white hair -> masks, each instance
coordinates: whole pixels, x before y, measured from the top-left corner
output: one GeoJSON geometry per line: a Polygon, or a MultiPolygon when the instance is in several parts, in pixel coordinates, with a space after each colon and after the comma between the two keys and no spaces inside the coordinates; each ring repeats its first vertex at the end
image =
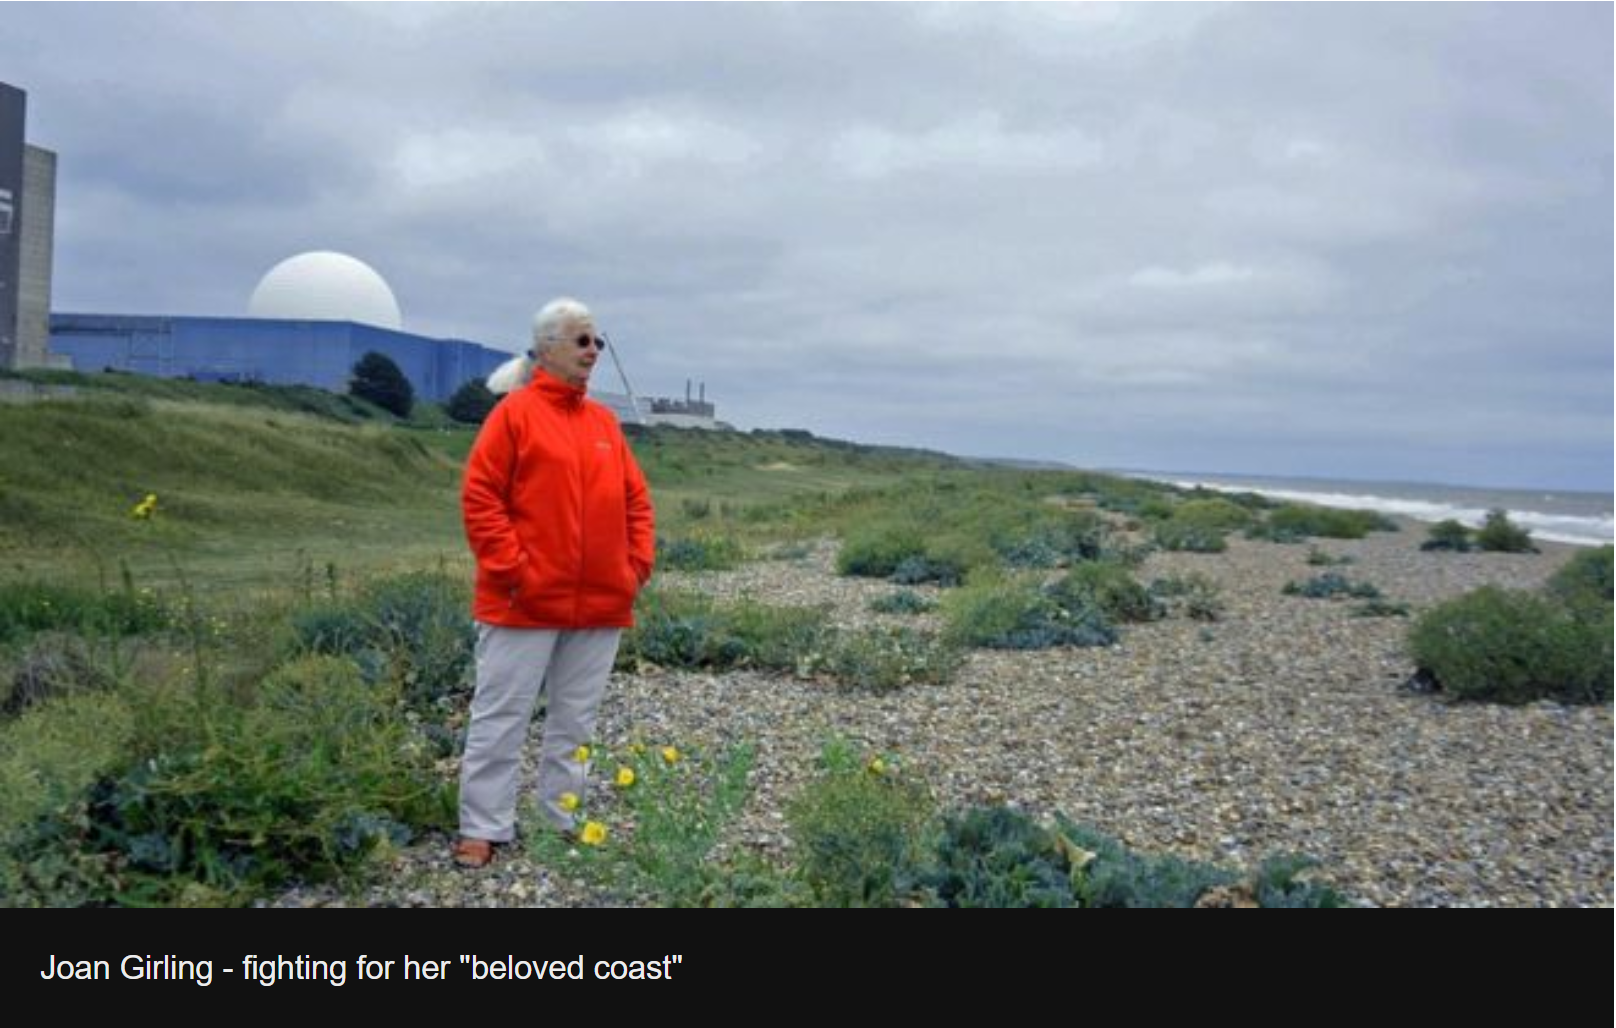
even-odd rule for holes
{"type": "Polygon", "coordinates": [[[534,367],[534,361],[524,354],[512,358],[497,368],[488,378],[486,384],[490,392],[496,395],[502,395],[514,391],[527,383],[531,378],[534,367]]]}
{"type": "Polygon", "coordinates": [[[570,298],[564,297],[550,301],[534,315],[532,330],[532,339],[535,350],[540,349],[542,344],[562,341],[562,332],[567,325],[578,322],[593,322],[593,315],[585,304],[570,298]]]}
{"type": "Polygon", "coordinates": [[[562,341],[564,329],[569,325],[581,321],[593,322],[593,315],[584,304],[574,299],[563,297],[550,301],[534,315],[532,326],[532,349],[527,353],[514,357],[497,368],[487,379],[487,388],[496,395],[508,393],[525,385],[531,378],[536,366],[535,354],[547,344],[562,341]]]}

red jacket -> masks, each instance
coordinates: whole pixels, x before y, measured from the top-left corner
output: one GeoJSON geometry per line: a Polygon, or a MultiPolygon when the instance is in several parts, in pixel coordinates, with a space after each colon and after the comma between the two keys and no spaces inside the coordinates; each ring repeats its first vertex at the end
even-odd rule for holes
{"type": "Polygon", "coordinates": [[[562,629],[632,627],[635,593],[651,578],[654,562],[654,515],[647,484],[611,411],[541,369],[528,384],[496,404],[473,444],[463,477],[462,506],[465,531],[478,565],[473,615],[479,621],[500,626],[562,629]]]}

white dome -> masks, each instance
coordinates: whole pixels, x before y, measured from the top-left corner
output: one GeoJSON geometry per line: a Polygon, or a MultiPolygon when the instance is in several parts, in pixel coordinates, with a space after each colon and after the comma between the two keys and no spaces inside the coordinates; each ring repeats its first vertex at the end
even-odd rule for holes
{"type": "Polygon", "coordinates": [[[282,261],[267,272],[256,287],[249,302],[248,315],[256,318],[352,321],[395,330],[402,328],[400,308],[392,291],[383,278],[367,264],[344,254],[327,251],[302,253],[282,261]]]}

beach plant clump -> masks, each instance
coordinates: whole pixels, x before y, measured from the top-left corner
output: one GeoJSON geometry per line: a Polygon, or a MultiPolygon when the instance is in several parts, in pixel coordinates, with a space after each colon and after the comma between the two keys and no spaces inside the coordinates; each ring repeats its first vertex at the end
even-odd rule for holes
{"type": "Polygon", "coordinates": [[[116,759],[82,792],[8,838],[0,879],[11,902],[57,905],[238,905],[294,879],[350,878],[361,873],[377,850],[403,843],[419,827],[446,827],[453,813],[452,793],[433,768],[435,754],[403,715],[395,684],[368,684],[352,660],[315,656],[292,661],[264,679],[247,699],[216,689],[180,686],[145,690],[116,759]]]}
{"type": "Polygon", "coordinates": [[[1328,572],[1303,582],[1289,582],[1283,589],[1284,594],[1315,599],[1331,599],[1346,597],[1373,600],[1382,597],[1379,589],[1370,583],[1353,581],[1335,572],[1328,572]]]}
{"type": "Polygon", "coordinates": [[[1613,554],[1616,548],[1608,544],[1602,547],[1580,550],[1555,572],[1545,586],[1545,594],[1570,608],[1593,615],[1603,606],[1609,606],[1613,601],[1613,554]]]}
{"type": "Polygon", "coordinates": [[[716,534],[695,534],[684,538],[672,539],[659,537],[656,541],[656,556],[658,569],[670,571],[722,571],[733,570],[745,562],[747,555],[743,546],[733,537],[716,534]]]}
{"type": "Polygon", "coordinates": [[[1471,530],[1460,522],[1453,519],[1447,519],[1431,525],[1427,540],[1421,544],[1421,550],[1428,552],[1453,552],[1462,553],[1469,552],[1476,548],[1472,538],[1471,530]]]}
{"type": "Polygon", "coordinates": [[[1536,593],[1487,586],[1430,609],[1411,626],[1408,648],[1419,669],[1455,699],[1520,704],[1542,699],[1574,703],[1608,702],[1612,695],[1612,605],[1573,607],[1536,593]]]}
{"type": "Polygon", "coordinates": [[[945,598],[943,608],[946,627],[944,635],[949,642],[962,647],[1020,650],[1111,645],[1119,638],[1103,608],[1088,594],[1078,589],[1064,590],[1047,587],[1029,577],[1003,577],[982,575],[945,598]]]}
{"type": "Polygon", "coordinates": [[[930,613],[938,607],[936,602],[910,589],[903,589],[876,598],[867,605],[872,612],[886,614],[916,615],[930,613]]]}
{"type": "Polygon", "coordinates": [[[1248,536],[1273,541],[1296,542],[1315,537],[1351,540],[1365,538],[1370,532],[1394,532],[1399,528],[1395,522],[1379,512],[1322,507],[1300,504],[1287,504],[1270,512],[1263,523],[1248,529],[1248,536]]]}
{"type": "Polygon", "coordinates": [[[1494,509],[1487,513],[1483,525],[1475,534],[1475,547],[1485,552],[1516,553],[1535,553],[1539,551],[1531,539],[1529,531],[1514,523],[1503,509],[1494,509]]]}
{"type": "Polygon", "coordinates": [[[1137,623],[1153,621],[1166,616],[1166,605],[1134,578],[1125,567],[1110,561],[1094,561],[1080,564],[1048,587],[1048,593],[1063,609],[1076,610],[1097,607],[1111,620],[1118,623],[1137,623]]]}
{"type": "Polygon", "coordinates": [[[1147,590],[1157,602],[1161,603],[1168,616],[1183,616],[1195,620],[1210,622],[1219,620],[1226,608],[1221,588],[1211,577],[1202,572],[1191,572],[1184,575],[1163,577],[1153,580],[1147,590]]]}

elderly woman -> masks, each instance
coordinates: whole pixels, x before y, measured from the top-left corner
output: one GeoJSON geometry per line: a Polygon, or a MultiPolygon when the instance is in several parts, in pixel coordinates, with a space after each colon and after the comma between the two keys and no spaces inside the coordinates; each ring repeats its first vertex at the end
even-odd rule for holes
{"type": "Polygon", "coordinates": [[[477,623],[476,686],[461,772],[460,833],[452,855],[461,866],[482,867],[492,859],[494,845],[513,840],[521,753],[539,694],[547,695],[538,774],[538,800],[553,826],[568,833],[576,826],[566,796],[583,797],[587,767],[576,751],[592,739],[598,706],[615,659],[622,629],[632,627],[633,600],[653,573],[655,517],[645,480],[611,411],[586,397],[588,380],[606,345],[585,305],[565,297],[547,304],[533,319],[533,350],[493,373],[490,390],[509,393],[494,409],[477,436],[466,465],[462,494],[464,529],[477,562],[474,616],[477,623]]]}

